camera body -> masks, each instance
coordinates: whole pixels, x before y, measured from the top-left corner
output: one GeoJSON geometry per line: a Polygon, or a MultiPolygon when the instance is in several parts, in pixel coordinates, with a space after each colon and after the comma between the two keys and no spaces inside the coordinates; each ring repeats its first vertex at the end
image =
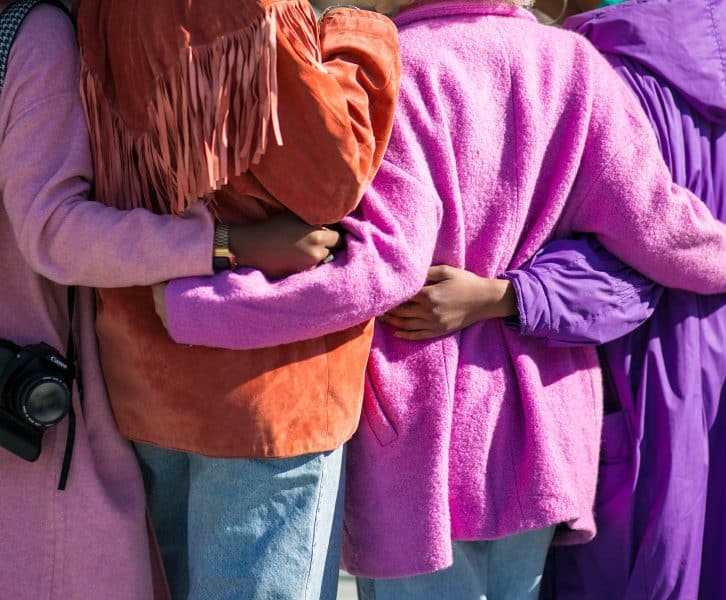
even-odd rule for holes
{"type": "Polygon", "coordinates": [[[20,347],[6,340],[0,340],[0,446],[28,461],[34,461],[40,456],[43,433],[46,429],[59,423],[68,413],[71,407],[72,368],[62,356],[46,343],[20,347]]]}

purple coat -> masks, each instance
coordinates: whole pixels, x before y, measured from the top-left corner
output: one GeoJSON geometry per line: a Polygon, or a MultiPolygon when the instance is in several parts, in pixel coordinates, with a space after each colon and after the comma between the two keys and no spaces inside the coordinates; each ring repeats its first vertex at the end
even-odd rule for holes
{"type": "MultiPolygon", "coordinates": [[[[544,595],[558,598],[617,599],[652,598],[723,598],[726,580],[726,406],[718,403],[726,400],[726,295],[700,296],[676,290],[663,290],[629,269],[590,238],[549,244],[526,269],[509,273],[519,294],[522,332],[557,344],[606,343],[601,349],[607,389],[600,478],[596,507],[599,533],[594,542],[577,548],[557,548],[552,554],[550,578],[544,595]],[[652,313],[652,319],[631,333],[627,333],[652,313]]],[[[571,18],[566,26],[585,35],[603,52],[637,96],[654,126],[663,154],[676,182],[700,196],[715,216],[726,221],[726,0],[672,2],[654,0],[624,4],[571,18]]]]}

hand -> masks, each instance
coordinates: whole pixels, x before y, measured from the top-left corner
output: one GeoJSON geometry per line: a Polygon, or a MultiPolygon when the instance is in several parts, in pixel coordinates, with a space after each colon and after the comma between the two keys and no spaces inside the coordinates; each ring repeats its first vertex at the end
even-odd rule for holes
{"type": "Polygon", "coordinates": [[[165,294],[167,283],[160,283],[152,286],[152,290],[156,313],[161,320],[166,330],[168,330],[167,314],[165,299],[165,294]]]}
{"type": "Polygon", "coordinates": [[[331,251],[340,245],[341,237],[339,233],[328,228],[309,225],[291,213],[280,213],[265,221],[249,225],[230,227],[230,249],[235,255],[238,265],[257,268],[270,278],[281,278],[291,274],[313,268],[332,257],[331,251]]]}
{"type": "Polygon", "coordinates": [[[321,11],[325,9],[341,5],[344,6],[357,6],[362,8],[371,9],[383,14],[391,14],[396,12],[402,7],[411,4],[414,0],[355,0],[347,2],[344,0],[312,0],[312,4],[321,11]]]}
{"type": "Polygon", "coordinates": [[[505,280],[483,278],[465,270],[447,266],[438,266],[429,268],[428,283],[416,296],[379,318],[396,329],[396,337],[409,340],[422,340],[446,335],[462,329],[478,321],[493,318],[501,318],[517,314],[516,299],[511,283],[505,280]]]}

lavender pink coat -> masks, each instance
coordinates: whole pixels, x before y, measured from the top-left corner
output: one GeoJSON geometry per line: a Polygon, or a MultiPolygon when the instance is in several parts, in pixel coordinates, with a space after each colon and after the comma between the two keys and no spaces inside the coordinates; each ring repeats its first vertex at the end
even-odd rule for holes
{"type": "MultiPolygon", "coordinates": [[[[545,241],[590,231],[614,254],[662,284],[705,293],[726,292],[726,230],[691,193],[674,186],[643,111],[603,58],[580,35],[541,26],[525,11],[504,3],[447,1],[418,5],[398,15],[403,66],[400,106],[387,158],[356,216],[347,219],[348,247],[333,263],[280,282],[268,282],[260,273],[246,271],[171,283],[167,291],[170,331],[177,342],[239,348],[287,342],[346,327],[386,310],[418,290],[430,264],[450,264],[490,278],[526,262],[545,241]]],[[[401,342],[386,325],[377,325],[369,367],[363,420],[349,447],[344,553],[345,568],[358,575],[395,578],[450,566],[452,540],[488,540],[557,523],[559,543],[587,542],[595,533],[592,508],[596,484],[602,408],[601,378],[593,348],[551,348],[507,329],[501,321],[485,321],[449,337],[422,343],[401,342]]]]}
{"type": "MultiPolygon", "coordinates": [[[[41,6],[30,13],[13,47],[0,106],[0,336],[22,344],[44,341],[63,351],[67,339],[66,284],[94,286],[149,284],[176,276],[209,273],[212,223],[206,212],[198,210],[187,220],[156,216],[144,211],[120,212],[88,200],[91,162],[84,115],[78,94],[78,64],[75,34],[68,18],[57,8],[41,6]]],[[[94,328],[94,297],[91,289],[80,289],[76,324],[85,392],[83,407],[73,397],[78,419],[75,448],[66,491],[56,491],[66,439],[66,421],[45,435],[41,458],[31,465],[0,448],[0,597],[17,600],[76,599],[147,600],[153,595],[143,487],[135,457],[116,429],[107,399],[98,360],[94,328]]]]}

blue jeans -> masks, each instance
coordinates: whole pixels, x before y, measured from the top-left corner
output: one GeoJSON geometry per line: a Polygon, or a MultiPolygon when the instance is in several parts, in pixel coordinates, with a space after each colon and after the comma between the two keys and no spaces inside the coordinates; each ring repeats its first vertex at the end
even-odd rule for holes
{"type": "Polygon", "coordinates": [[[342,527],[342,512],[344,449],[286,459],[217,459],[135,443],[145,480],[148,504],[174,600],[230,600],[235,599],[334,600],[336,596],[342,527]]]}
{"type": "Polygon", "coordinates": [[[454,562],[451,567],[433,573],[397,579],[357,579],[359,600],[528,600],[537,598],[546,556],[555,528],[548,528],[525,532],[494,541],[470,542],[454,542],[454,562]]]}

